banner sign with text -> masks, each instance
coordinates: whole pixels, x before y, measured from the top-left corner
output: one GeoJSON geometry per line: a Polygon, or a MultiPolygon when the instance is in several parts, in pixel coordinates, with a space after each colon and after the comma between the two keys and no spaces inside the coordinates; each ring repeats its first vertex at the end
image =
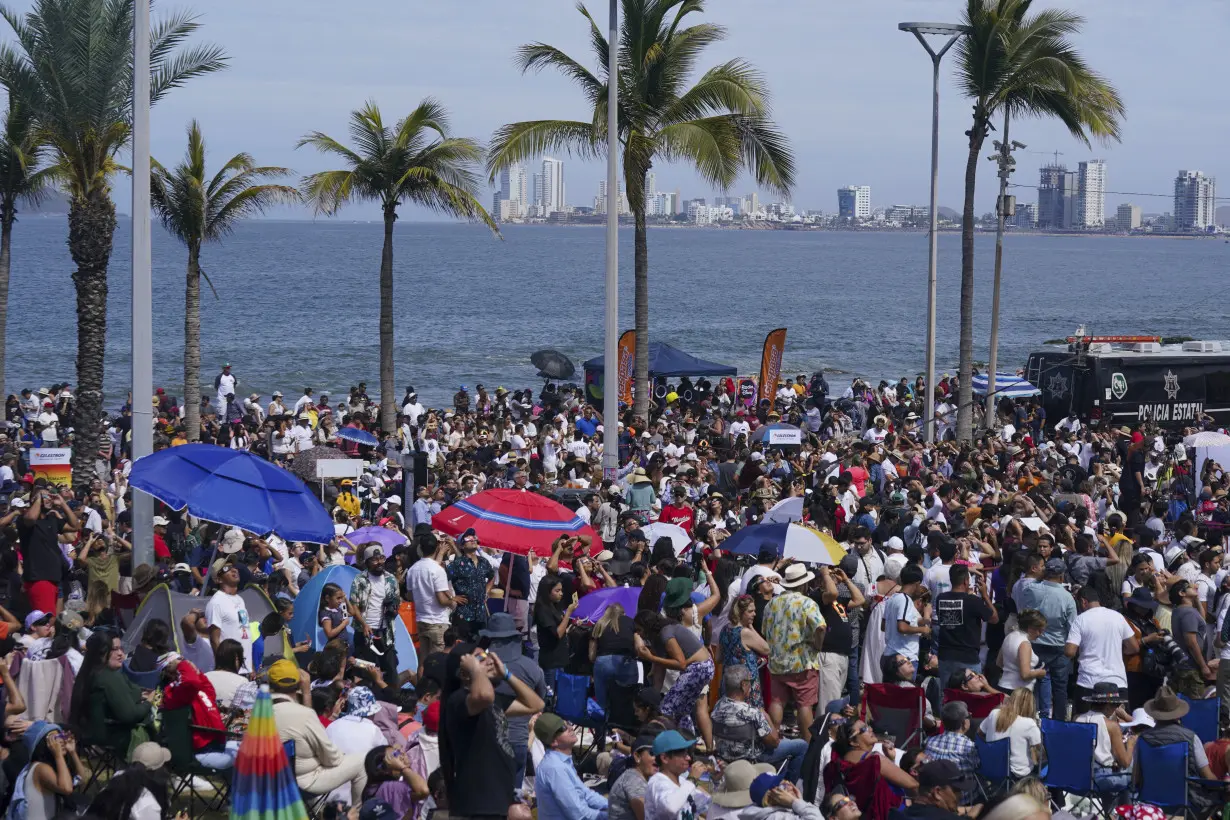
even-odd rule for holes
{"type": "Polygon", "coordinates": [[[632,391],[635,360],[636,334],[634,330],[627,330],[620,336],[618,344],[618,393],[619,401],[627,406],[632,404],[632,391]]]}
{"type": "Polygon", "coordinates": [[[36,479],[42,477],[52,484],[59,486],[71,486],[72,480],[71,460],[72,452],[71,448],[34,448],[29,451],[29,459],[31,472],[36,479]]]}
{"type": "Polygon", "coordinates": [[[759,401],[773,401],[781,371],[782,357],[787,331],[786,327],[772,330],[767,336],[764,343],[759,380],[759,401]]]}

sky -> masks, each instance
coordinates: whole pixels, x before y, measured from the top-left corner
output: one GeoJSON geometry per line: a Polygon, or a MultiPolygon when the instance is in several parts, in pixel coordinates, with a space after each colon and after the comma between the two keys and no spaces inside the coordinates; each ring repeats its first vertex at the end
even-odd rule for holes
{"type": "MultiPolygon", "coordinates": [[[[152,115],[152,152],[164,164],[183,154],[186,125],[196,117],[205,133],[212,168],[240,150],[250,152],[260,164],[290,166],[298,175],[334,167],[329,159],[293,145],[300,136],[317,129],[345,141],[348,113],[369,99],[378,103],[388,120],[398,120],[426,96],[436,97],[450,110],[452,132],[484,141],[503,123],[540,118],[588,119],[581,95],[565,78],[551,73],[522,75],[513,64],[516,47],[534,41],[550,42],[591,66],[587,25],[570,0],[442,0],[362,0],[349,4],[317,0],[211,0],[190,5],[203,24],[196,40],[222,44],[231,59],[228,71],[192,81],[157,104],[152,115]]],[[[838,186],[871,185],[873,207],[926,203],[929,181],[931,80],[929,59],[912,35],[896,30],[903,20],[957,22],[961,0],[708,0],[704,19],[727,27],[729,36],[702,57],[702,69],[736,57],[748,60],[764,74],[773,92],[773,117],[790,139],[797,159],[796,207],[835,211],[838,186]]],[[[1029,146],[1018,158],[1017,184],[1036,185],[1038,166],[1053,159],[1052,151],[1073,170],[1082,159],[1103,158],[1108,162],[1108,192],[1107,210],[1130,201],[1147,213],[1171,211],[1169,195],[1178,169],[1198,169],[1230,181],[1224,144],[1227,117],[1215,91],[1225,77],[1220,61],[1230,36],[1230,16],[1220,0],[1067,0],[1087,21],[1076,42],[1092,66],[1116,83],[1128,107],[1121,144],[1085,146],[1054,121],[1014,122],[1010,135],[1029,146]]],[[[970,107],[953,84],[951,54],[942,68],[939,204],[960,209],[970,107]]],[[[564,158],[568,202],[591,206],[605,164],[564,158]]],[[[656,167],[658,190],[679,190],[685,198],[719,195],[686,165],[656,167]]],[[[984,160],[979,172],[978,211],[992,210],[996,185],[994,165],[984,160]]],[[[380,214],[374,205],[355,205],[340,217],[365,221],[380,214]]],[[[116,200],[126,212],[129,185],[117,180],[116,200]]],[[[605,20],[605,1],[588,0],[597,20],[605,20]]],[[[429,212],[406,208],[403,219],[433,219],[429,212]]],[[[756,191],[754,181],[743,179],[729,193],[756,191]]],[[[168,1],[155,6],[155,15],[184,5],[168,1]]],[[[282,210],[278,217],[307,217],[307,210],[282,210]]],[[[1016,190],[1021,202],[1035,201],[1033,190],[1016,190]]]]}

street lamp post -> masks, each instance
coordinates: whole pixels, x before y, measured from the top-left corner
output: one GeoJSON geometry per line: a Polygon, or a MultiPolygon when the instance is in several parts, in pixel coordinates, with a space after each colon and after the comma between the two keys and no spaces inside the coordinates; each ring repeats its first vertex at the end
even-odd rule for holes
{"type": "MultiPolygon", "coordinates": [[[[132,371],[132,456],[135,460],[152,453],[152,297],[150,187],[151,181],[150,134],[150,4],[146,0],[138,0],[134,7],[132,130],[132,312],[131,351],[132,371]]],[[[133,494],[133,565],[153,564],[155,560],[152,529],[153,498],[136,490],[133,494]]]]}
{"type": "Polygon", "coordinates": [[[969,28],[965,26],[936,23],[906,22],[899,24],[899,30],[912,33],[927,51],[933,61],[933,91],[929,255],[928,296],[928,326],[926,344],[926,375],[924,403],[925,436],[928,443],[935,442],[935,404],[934,399],[935,377],[936,295],[937,263],[939,126],[939,71],[941,60],[946,53],[969,28]],[[927,39],[927,35],[936,35],[949,38],[943,47],[936,51],[927,39]]]}
{"type": "Polygon", "coordinates": [[[984,413],[984,428],[990,431],[995,421],[995,403],[1000,304],[1003,248],[1006,218],[1015,215],[1015,203],[1007,194],[1008,180],[1016,165],[1011,151],[1026,149],[1025,145],[1016,141],[1009,142],[1009,112],[1005,109],[1002,140],[993,142],[998,152],[988,158],[998,164],[999,190],[997,205],[998,218],[994,267],[992,318],[988,370],[988,388],[984,413]]]}
{"type": "Polygon", "coordinates": [[[603,398],[603,469],[605,478],[614,480],[619,469],[618,434],[619,372],[618,359],[618,216],[618,47],[619,41],[618,0],[609,0],[608,64],[607,163],[606,209],[605,331],[603,398]]]}

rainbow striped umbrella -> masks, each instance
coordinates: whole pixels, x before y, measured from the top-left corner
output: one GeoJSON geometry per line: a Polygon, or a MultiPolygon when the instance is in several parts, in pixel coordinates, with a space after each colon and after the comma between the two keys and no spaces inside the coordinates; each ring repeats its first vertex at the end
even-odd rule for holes
{"type": "Polygon", "coordinates": [[[254,705],[247,730],[242,741],[234,766],[231,794],[230,820],[308,820],[309,816],[300,794],[287,754],[279,737],[273,714],[271,696],[267,685],[262,685],[254,705]]]}

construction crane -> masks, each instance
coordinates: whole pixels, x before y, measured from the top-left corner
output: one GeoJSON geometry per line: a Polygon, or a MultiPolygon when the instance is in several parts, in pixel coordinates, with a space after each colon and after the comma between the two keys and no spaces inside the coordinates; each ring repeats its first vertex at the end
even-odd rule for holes
{"type": "Polygon", "coordinates": [[[1036,154],[1044,156],[1053,156],[1053,164],[1057,166],[1059,165],[1058,157],[1063,155],[1065,153],[1057,150],[1053,152],[1039,151],[1029,151],[1026,153],[1036,154]]]}

